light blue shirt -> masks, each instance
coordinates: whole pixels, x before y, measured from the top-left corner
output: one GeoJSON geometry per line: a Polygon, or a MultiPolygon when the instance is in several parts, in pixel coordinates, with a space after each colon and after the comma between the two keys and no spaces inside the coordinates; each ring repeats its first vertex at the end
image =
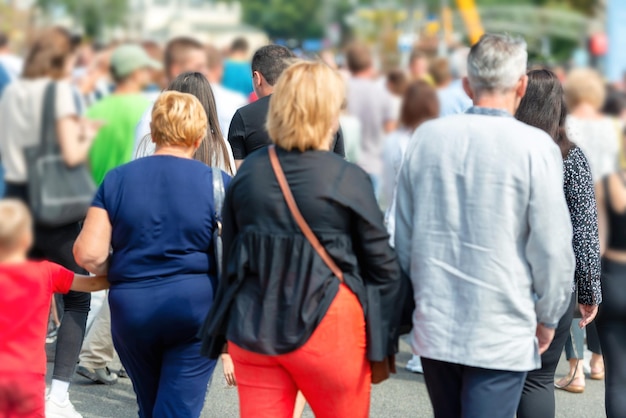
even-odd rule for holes
{"type": "Polygon", "coordinates": [[[462,82],[458,80],[452,82],[450,85],[444,88],[437,90],[437,93],[440,105],[440,117],[442,117],[464,113],[472,106],[472,102],[463,89],[462,82]]]}
{"type": "Polygon", "coordinates": [[[559,149],[546,133],[517,121],[503,111],[473,108],[467,113],[425,123],[416,132],[408,147],[398,181],[395,246],[402,268],[411,275],[416,305],[413,321],[412,345],[415,352],[424,358],[488,369],[518,371],[527,371],[541,367],[535,334],[537,321],[547,324],[557,324],[570,302],[575,263],[572,245],[572,228],[563,190],[563,164],[559,149]]]}

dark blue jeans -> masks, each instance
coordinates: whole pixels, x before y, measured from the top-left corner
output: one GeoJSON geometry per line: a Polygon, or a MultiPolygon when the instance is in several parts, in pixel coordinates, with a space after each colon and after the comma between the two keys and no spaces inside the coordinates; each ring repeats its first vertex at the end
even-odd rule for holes
{"type": "Polygon", "coordinates": [[[137,397],[140,418],[198,418],[203,407],[208,384],[217,362],[200,355],[201,342],[197,337],[199,329],[207,314],[213,299],[213,289],[210,279],[206,277],[158,280],[130,285],[112,285],[109,294],[113,343],[133,384],[137,397]]]}
{"type": "Polygon", "coordinates": [[[422,358],[426,384],[436,418],[511,418],[515,416],[522,392],[527,373],[484,369],[422,358]]]}

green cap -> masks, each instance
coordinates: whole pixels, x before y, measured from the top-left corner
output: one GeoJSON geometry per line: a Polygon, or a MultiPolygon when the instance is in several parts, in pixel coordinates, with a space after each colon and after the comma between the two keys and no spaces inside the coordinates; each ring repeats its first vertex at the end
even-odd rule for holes
{"type": "Polygon", "coordinates": [[[126,44],[118,47],[112,52],[110,63],[113,70],[118,77],[125,77],[140,69],[147,68],[159,70],[162,69],[162,64],[159,62],[151,58],[141,46],[134,44],[126,44]]]}

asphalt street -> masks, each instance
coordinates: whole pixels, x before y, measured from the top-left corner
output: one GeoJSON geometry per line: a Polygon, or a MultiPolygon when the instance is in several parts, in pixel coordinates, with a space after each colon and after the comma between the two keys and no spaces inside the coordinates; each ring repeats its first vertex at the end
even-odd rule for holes
{"type": "MultiPolygon", "coordinates": [[[[410,358],[408,345],[403,344],[397,358],[398,374],[382,384],[373,387],[372,395],[371,418],[420,418],[433,417],[423,377],[405,371],[404,366],[410,358]]],[[[77,409],[86,418],[129,418],[137,416],[136,402],[130,381],[122,378],[116,385],[111,386],[97,385],[76,374],[70,393],[71,399],[77,409]]],[[[604,416],[604,383],[587,379],[587,388],[584,394],[571,394],[558,391],[557,396],[557,418],[600,418],[604,416]]],[[[225,418],[238,417],[238,399],[236,389],[227,388],[221,373],[221,365],[218,365],[211,387],[208,393],[202,417],[209,418],[225,418]]],[[[567,366],[563,358],[557,373],[558,378],[567,372],[567,366]]],[[[308,409],[303,416],[314,417],[308,409]]]]}

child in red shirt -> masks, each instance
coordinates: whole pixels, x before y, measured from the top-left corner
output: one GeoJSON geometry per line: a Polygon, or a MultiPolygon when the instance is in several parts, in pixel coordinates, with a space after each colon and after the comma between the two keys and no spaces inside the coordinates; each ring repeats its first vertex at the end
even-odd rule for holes
{"type": "Polygon", "coordinates": [[[8,418],[45,417],[45,379],[46,365],[45,342],[52,293],[66,293],[70,290],[90,292],[109,288],[107,277],[93,277],[78,275],[56,264],[46,261],[27,261],[27,255],[33,242],[32,220],[28,210],[24,204],[16,200],[6,199],[0,201],[0,416],[8,418]]]}

